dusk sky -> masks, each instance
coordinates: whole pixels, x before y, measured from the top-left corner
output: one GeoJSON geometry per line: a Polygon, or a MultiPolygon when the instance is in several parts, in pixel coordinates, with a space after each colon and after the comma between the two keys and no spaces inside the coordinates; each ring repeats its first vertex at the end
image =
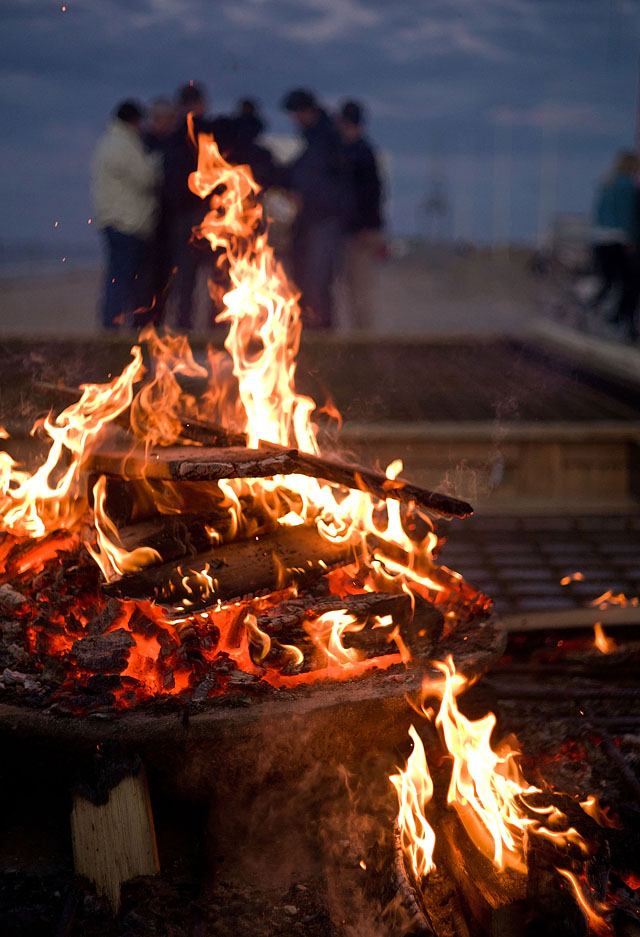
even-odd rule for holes
{"type": "Polygon", "coordinates": [[[618,148],[634,144],[640,46],[640,0],[66,0],[66,8],[54,0],[1,0],[0,15],[2,42],[0,93],[4,131],[0,157],[2,196],[0,242],[34,239],[54,249],[98,240],[87,220],[90,216],[89,167],[92,151],[115,103],[130,95],[147,101],[192,78],[207,85],[213,114],[228,111],[241,95],[259,97],[272,132],[290,132],[289,120],[277,107],[284,92],[299,85],[314,89],[330,108],[346,96],[361,98],[370,108],[370,136],[390,157],[388,218],[392,232],[409,235],[425,227],[418,210],[434,173],[444,174],[451,202],[454,235],[487,243],[495,236],[532,241],[538,233],[541,186],[544,210],[588,212],[594,184],[618,148]]]}

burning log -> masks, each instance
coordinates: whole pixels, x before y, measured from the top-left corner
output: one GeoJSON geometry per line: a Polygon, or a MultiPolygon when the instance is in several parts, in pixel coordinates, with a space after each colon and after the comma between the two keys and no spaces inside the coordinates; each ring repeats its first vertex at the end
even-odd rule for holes
{"type": "MultiPolygon", "coordinates": [[[[156,550],[165,562],[183,557],[196,555],[210,550],[230,529],[234,521],[228,510],[214,513],[204,514],[187,513],[178,515],[162,515],[119,529],[119,535],[123,546],[129,551],[141,546],[156,550]]],[[[275,528],[277,524],[264,515],[257,518],[252,534],[259,535],[275,528]]]]}
{"type": "Polygon", "coordinates": [[[165,602],[185,601],[190,609],[214,604],[218,600],[226,602],[265,592],[270,592],[294,583],[303,584],[323,576],[331,566],[346,564],[354,558],[354,547],[347,543],[329,543],[310,527],[282,528],[274,533],[246,541],[235,541],[182,561],[175,561],[144,569],[112,581],[102,587],[107,594],[130,598],[146,598],[150,596],[165,602]]]}
{"type": "Polygon", "coordinates": [[[302,625],[304,621],[332,611],[342,610],[367,626],[375,618],[391,617],[392,621],[386,627],[368,628],[350,636],[350,644],[372,656],[389,652],[392,628],[399,625],[403,639],[411,651],[421,650],[419,656],[426,657],[429,649],[442,635],[444,620],[442,613],[427,601],[418,597],[413,603],[407,594],[371,593],[322,597],[302,596],[288,600],[267,613],[256,618],[258,628],[281,641],[301,646],[302,625]]]}
{"type": "MultiPolygon", "coordinates": [[[[199,462],[191,450],[195,474],[171,475],[156,474],[143,464],[140,477],[222,478],[227,477],[266,477],[270,474],[296,473],[322,479],[357,490],[362,490],[382,499],[393,498],[407,504],[414,503],[418,506],[442,515],[463,518],[473,514],[473,508],[466,502],[453,497],[416,486],[400,478],[390,479],[384,474],[363,466],[282,447],[273,443],[261,442],[261,450],[255,450],[256,454],[264,449],[273,453],[280,453],[284,459],[284,465],[276,462],[272,472],[262,471],[255,474],[209,475],[205,467],[200,475],[195,467],[199,462]],[[292,468],[286,469],[288,456],[294,463],[292,468]]],[[[237,449],[246,445],[246,434],[233,432],[219,426],[194,419],[181,419],[181,435],[182,440],[200,443],[208,448],[212,445],[237,449]]],[[[78,392],[71,388],[66,388],[40,382],[36,386],[42,391],[55,393],[70,403],[78,400],[78,392]]],[[[97,470],[116,475],[124,474],[116,457],[116,465],[111,461],[109,468],[96,465],[97,470]]],[[[127,409],[115,421],[126,429],[130,429],[130,413],[127,409]]],[[[136,472],[134,466],[127,460],[127,474],[135,478],[136,472]]],[[[223,462],[233,461],[232,455],[223,462]]],[[[92,458],[99,458],[95,452],[92,458]]],[[[258,459],[259,466],[264,464],[258,459]]]]}
{"type": "Polygon", "coordinates": [[[94,451],[85,458],[84,468],[93,472],[130,478],[147,478],[183,481],[209,481],[227,478],[260,478],[283,474],[291,474],[297,471],[296,450],[284,450],[276,452],[235,447],[219,448],[168,447],[161,449],[155,449],[148,453],[140,449],[132,451],[126,448],[94,451]]]}
{"type": "Polygon", "coordinates": [[[71,816],[71,830],[75,871],[95,884],[97,892],[107,897],[114,912],[119,910],[121,884],[139,875],[153,875],[159,872],[159,865],[154,826],[144,768],[138,761],[137,767],[118,779],[105,793],[104,788],[109,783],[102,778],[100,788],[88,797],[78,794],[74,798],[71,816]]]}
{"type": "Polygon", "coordinates": [[[415,486],[401,479],[391,479],[382,474],[366,468],[300,452],[295,449],[287,449],[265,444],[268,448],[254,450],[238,447],[216,448],[170,447],[152,450],[148,455],[144,451],[116,450],[97,450],[88,455],[83,466],[86,470],[120,477],[188,481],[206,481],[236,477],[253,478],[292,474],[300,474],[332,482],[352,489],[365,491],[380,499],[393,499],[445,515],[463,518],[473,513],[473,508],[468,504],[455,498],[415,486]]]}

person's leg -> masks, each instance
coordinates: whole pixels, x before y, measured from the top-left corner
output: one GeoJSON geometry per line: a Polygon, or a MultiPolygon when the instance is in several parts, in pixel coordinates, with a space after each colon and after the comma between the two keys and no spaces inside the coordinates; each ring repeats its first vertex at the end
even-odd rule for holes
{"type": "Polygon", "coordinates": [[[193,296],[199,262],[199,252],[190,242],[193,225],[191,215],[182,215],[173,220],[171,233],[172,245],[172,264],[176,267],[175,280],[175,289],[177,312],[177,327],[184,331],[190,331],[193,321],[193,296]]]}
{"type": "Polygon", "coordinates": [[[636,340],[638,336],[636,320],[638,303],[640,298],[640,269],[638,257],[635,251],[630,251],[623,247],[624,253],[620,260],[622,290],[618,307],[618,320],[625,328],[627,337],[632,341],[636,340]]]}
{"type": "Polygon", "coordinates": [[[598,307],[612,288],[614,279],[611,260],[611,253],[610,249],[612,245],[602,244],[594,245],[593,252],[594,265],[597,273],[601,280],[601,287],[593,298],[592,303],[592,307],[598,307]]]}
{"type": "Polygon", "coordinates": [[[138,239],[133,239],[111,227],[108,227],[103,231],[107,250],[107,258],[102,316],[102,324],[105,329],[114,329],[123,325],[132,288],[135,264],[132,260],[131,242],[138,239]]]}
{"type": "Polygon", "coordinates": [[[345,254],[345,279],[346,283],[350,325],[353,330],[370,330],[373,324],[376,287],[376,278],[377,270],[372,245],[367,232],[358,232],[347,239],[345,254]]]}
{"type": "Polygon", "coordinates": [[[305,304],[311,309],[307,324],[311,328],[331,328],[333,324],[333,292],[336,278],[341,259],[343,238],[338,219],[330,218],[311,224],[307,231],[304,254],[301,259],[301,280],[298,284],[302,291],[305,304]]]}

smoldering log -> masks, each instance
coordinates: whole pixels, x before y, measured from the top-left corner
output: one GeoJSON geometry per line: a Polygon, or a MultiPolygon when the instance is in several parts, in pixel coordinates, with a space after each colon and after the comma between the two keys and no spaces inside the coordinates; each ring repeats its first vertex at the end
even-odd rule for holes
{"type": "Polygon", "coordinates": [[[188,559],[146,568],[103,585],[106,594],[130,598],[154,597],[157,601],[174,603],[182,601],[190,610],[214,604],[217,600],[228,601],[275,590],[294,583],[303,584],[323,576],[329,568],[348,563],[356,557],[354,547],[348,544],[333,544],[323,539],[313,527],[282,528],[275,532],[245,541],[234,541],[188,559]],[[212,585],[207,588],[207,580],[202,574],[210,578],[212,585]]]}
{"type": "MultiPolygon", "coordinates": [[[[408,594],[372,593],[355,594],[355,595],[316,597],[302,595],[274,608],[271,612],[257,617],[257,624],[260,629],[287,643],[293,643],[286,637],[311,616],[315,618],[328,612],[343,609],[365,625],[376,617],[392,616],[393,624],[401,627],[402,636],[411,649],[419,643],[422,649],[438,640],[442,634],[444,621],[442,613],[425,599],[416,596],[413,602],[408,594]]],[[[363,632],[352,636],[354,645],[359,647],[384,645],[388,641],[389,628],[372,629],[368,635],[363,632]]]]}

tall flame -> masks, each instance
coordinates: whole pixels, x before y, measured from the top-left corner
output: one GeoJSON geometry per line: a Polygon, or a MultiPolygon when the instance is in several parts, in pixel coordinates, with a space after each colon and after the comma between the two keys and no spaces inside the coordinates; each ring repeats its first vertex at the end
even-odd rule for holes
{"type": "Polygon", "coordinates": [[[425,815],[425,809],[433,795],[433,783],[428,768],[423,743],[413,724],[408,731],[414,746],[405,768],[389,778],[396,790],[399,803],[397,819],[403,851],[409,860],[414,876],[419,881],[434,868],[433,855],[435,844],[435,834],[425,815]]]}

